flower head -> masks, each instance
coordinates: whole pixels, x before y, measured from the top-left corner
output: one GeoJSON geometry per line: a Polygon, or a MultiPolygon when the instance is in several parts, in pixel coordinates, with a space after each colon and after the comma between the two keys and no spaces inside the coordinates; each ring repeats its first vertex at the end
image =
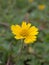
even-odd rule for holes
{"type": "Polygon", "coordinates": [[[40,10],[44,10],[45,9],[45,5],[38,5],[38,9],[40,10]]]}
{"type": "Polygon", "coordinates": [[[16,24],[17,25],[12,25],[11,28],[12,32],[15,36],[16,39],[23,39],[24,41],[24,43],[29,44],[30,43],[34,43],[32,42],[36,41],[37,36],[35,35],[38,35],[38,28],[34,27],[36,26],[31,26],[31,23],[28,23],[27,25],[27,23],[23,21],[21,26],[16,24]]]}

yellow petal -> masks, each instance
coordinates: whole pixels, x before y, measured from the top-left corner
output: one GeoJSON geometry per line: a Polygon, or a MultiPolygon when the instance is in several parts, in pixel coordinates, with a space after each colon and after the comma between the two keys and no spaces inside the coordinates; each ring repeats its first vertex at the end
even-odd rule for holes
{"type": "Polygon", "coordinates": [[[30,28],[31,24],[29,22],[27,25],[27,28],[30,28]]]}
{"type": "Polygon", "coordinates": [[[38,32],[38,28],[35,27],[35,26],[31,26],[33,27],[30,27],[29,31],[30,35],[36,35],[40,32],[38,32]]]}
{"type": "Polygon", "coordinates": [[[28,36],[24,41],[24,43],[29,44],[34,42],[35,40],[36,42],[36,36],[28,36]]]}
{"type": "Polygon", "coordinates": [[[16,35],[18,35],[20,33],[21,29],[22,28],[18,25],[12,25],[11,28],[12,33],[16,35]]]}
{"type": "Polygon", "coordinates": [[[24,38],[20,35],[17,35],[16,37],[15,35],[15,39],[22,39],[24,38]]]}
{"type": "Polygon", "coordinates": [[[25,21],[23,21],[22,24],[22,28],[26,27],[27,26],[25,21]]]}
{"type": "Polygon", "coordinates": [[[24,20],[22,23],[22,29],[29,29],[31,25],[30,23],[26,23],[24,20]]]}

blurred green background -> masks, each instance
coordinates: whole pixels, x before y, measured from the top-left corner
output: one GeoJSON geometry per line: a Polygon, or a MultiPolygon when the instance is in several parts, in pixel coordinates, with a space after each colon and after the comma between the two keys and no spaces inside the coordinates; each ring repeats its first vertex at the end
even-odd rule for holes
{"type": "Polygon", "coordinates": [[[49,0],[0,0],[0,65],[49,65],[49,0]],[[24,20],[26,20],[27,23],[28,21],[39,28],[39,33],[37,41],[32,44],[31,43],[28,47],[27,45],[28,49],[25,47],[25,49],[23,49],[23,53],[22,54],[18,54],[21,47],[21,43],[19,39],[19,41],[14,39],[14,37],[10,29],[10,26],[13,24],[22,24],[20,23],[24,20]],[[38,8],[38,7],[39,5],[43,5],[46,7],[41,10],[38,8]]]}

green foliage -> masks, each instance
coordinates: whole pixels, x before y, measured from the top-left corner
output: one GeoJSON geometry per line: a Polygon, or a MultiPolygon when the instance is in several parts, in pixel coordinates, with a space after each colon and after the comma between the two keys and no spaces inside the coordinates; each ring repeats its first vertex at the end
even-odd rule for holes
{"type": "Polygon", "coordinates": [[[29,2],[29,0],[0,0],[0,65],[7,65],[9,59],[9,61],[10,65],[49,65],[49,0],[34,0],[33,2],[29,2]],[[22,47],[20,39],[19,41],[14,39],[14,37],[11,32],[10,27],[12,24],[21,24],[21,23],[24,19],[30,21],[32,24],[33,25],[37,26],[39,29],[39,33],[37,41],[33,44],[31,44],[28,46],[26,46],[22,49],[21,50],[22,47]],[[37,8],[39,4],[44,4],[46,6],[44,10],[41,11],[37,8]],[[32,52],[29,53],[29,47],[33,48],[32,49],[32,52]],[[9,58],[10,56],[10,60],[9,58]]]}

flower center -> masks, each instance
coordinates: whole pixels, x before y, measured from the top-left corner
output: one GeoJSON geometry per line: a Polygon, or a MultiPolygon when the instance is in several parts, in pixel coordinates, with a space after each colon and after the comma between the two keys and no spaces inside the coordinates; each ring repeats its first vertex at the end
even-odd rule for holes
{"type": "Polygon", "coordinates": [[[28,30],[25,29],[21,31],[21,35],[24,37],[27,37],[29,33],[28,34],[28,30]]]}

